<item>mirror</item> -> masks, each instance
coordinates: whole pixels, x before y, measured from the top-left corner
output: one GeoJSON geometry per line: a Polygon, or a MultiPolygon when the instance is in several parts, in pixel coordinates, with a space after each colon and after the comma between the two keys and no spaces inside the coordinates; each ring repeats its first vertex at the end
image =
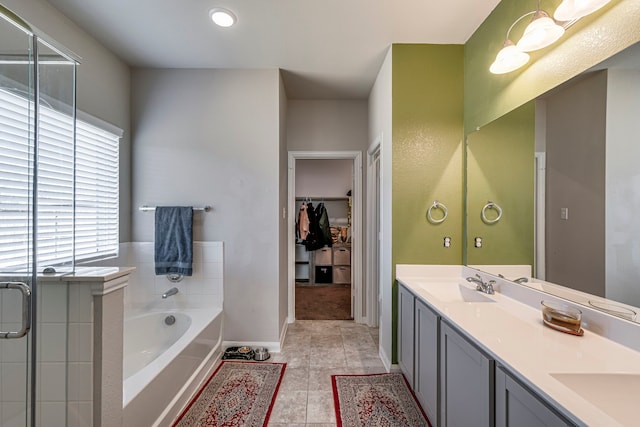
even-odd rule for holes
{"type": "Polygon", "coordinates": [[[467,136],[466,166],[467,178],[467,241],[465,263],[469,265],[532,265],[533,275],[528,284],[539,289],[544,281],[563,286],[546,285],[543,290],[567,298],[567,287],[576,291],[572,298],[577,303],[600,306],[616,302],[615,310],[626,308],[640,312],[640,222],[637,217],[640,206],[640,145],[637,141],[637,119],[640,115],[640,44],[636,44],[573,79],[520,107],[467,136]],[[496,222],[499,212],[489,202],[500,205],[503,214],[496,222]]]}

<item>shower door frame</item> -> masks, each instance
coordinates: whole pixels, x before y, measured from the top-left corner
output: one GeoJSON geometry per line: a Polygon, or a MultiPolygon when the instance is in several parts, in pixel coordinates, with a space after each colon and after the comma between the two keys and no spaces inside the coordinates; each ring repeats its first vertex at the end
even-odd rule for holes
{"type": "MultiPolygon", "coordinates": [[[[25,421],[29,427],[36,427],[38,423],[38,366],[41,361],[39,357],[40,351],[37,337],[38,333],[38,287],[37,273],[38,261],[37,256],[38,226],[38,160],[40,105],[39,62],[39,43],[59,54],[73,66],[72,102],[73,136],[75,148],[75,139],[77,66],[80,62],[80,58],[38,30],[5,7],[0,4],[0,13],[9,25],[15,25],[18,29],[22,30],[29,39],[30,52],[28,65],[30,69],[29,86],[29,99],[33,105],[33,111],[29,112],[33,123],[29,130],[30,159],[32,166],[28,188],[30,201],[29,207],[26,211],[30,216],[27,225],[31,239],[26,272],[19,274],[25,278],[27,290],[23,290],[21,286],[13,286],[9,289],[20,289],[23,293],[23,337],[27,340],[25,355],[25,375],[26,391],[24,401],[25,421]]],[[[75,212],[75,187],[73,193],[73,202],[75,212]]],[[[72,269],[76,269],[74,260],[72,260],[72,269]]],[[[75,222],[72,227],[75,231],[75,222]]],[[[17,338],[17,334],[11,334],[17,338]]]]}

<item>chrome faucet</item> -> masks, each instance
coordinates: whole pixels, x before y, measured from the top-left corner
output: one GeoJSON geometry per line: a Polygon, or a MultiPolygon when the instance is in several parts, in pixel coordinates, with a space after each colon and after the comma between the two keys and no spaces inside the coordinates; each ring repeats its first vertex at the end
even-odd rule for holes
{"type": "Polygon", "coordinates": [[[528,282],[528,278],[526,277],[519,277],[521,278],[514,279],[513,282],[520,284],[528,282]]]}
{"type": "Polygon", "coordinates": [[[466,280],[476,284],[476,290],[489,294],[494,294],[493,284],[496,282],[493,279],[488,282],[484,282],[479,274],[475,274],[476,277],[467,277],[466,280]]]}
{"type": "Polygon", "coordinates": [[[175,286],[164,293],[162,294],[162,298],[165,299],[170,296],[177,294],[179,291],[175,286]]]}

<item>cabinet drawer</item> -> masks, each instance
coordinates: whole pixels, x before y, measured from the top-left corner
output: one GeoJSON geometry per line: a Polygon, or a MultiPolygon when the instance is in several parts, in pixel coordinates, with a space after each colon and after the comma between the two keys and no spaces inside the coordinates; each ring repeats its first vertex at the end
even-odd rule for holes
{"type": "Polygon", "coordinates": [[[333,265],[351,265],[351,252],[349,248],[339,247],[333,247],[333,265]]]}
{"type": "Polygon", "coordinates": [[[299,264],[295,265],[295,279],[298,280],[309,280],[309,264],[299,264]]]}
{"type": "Polygon", "coordinates": [[[309,252],[307,252],[305,246],[303,245],[296,245],[295,248],[295,261],[298,262],[308,262],[309,260],[309,252]]]}
{"type": "Polygon", "coordinates": [[[332,249],[329,247],[324,247],[326,248],[322,248],[315,251],[315,264],[318,265],[331,265],[332,263],[332,249]]]}
{"type": "Polygon", "coordinates": [[[347,284],[351,283],[351,268],[348,266],[339,266],[333,265],[333,283],[338,284],[347,284]]]}

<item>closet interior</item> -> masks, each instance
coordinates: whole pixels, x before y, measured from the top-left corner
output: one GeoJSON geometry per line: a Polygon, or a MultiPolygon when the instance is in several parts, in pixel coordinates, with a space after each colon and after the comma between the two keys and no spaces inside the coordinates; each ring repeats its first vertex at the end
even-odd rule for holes
{"type": "Polygon", "coordinates": [[[344,159],[296,160],[296,196],[295,271],[296,293],[296,318],[316,320],[329,319],[352,319],[351,294],[352,273],[351,268],[351,196],[353,181],[353,161],[344,159]]]}

